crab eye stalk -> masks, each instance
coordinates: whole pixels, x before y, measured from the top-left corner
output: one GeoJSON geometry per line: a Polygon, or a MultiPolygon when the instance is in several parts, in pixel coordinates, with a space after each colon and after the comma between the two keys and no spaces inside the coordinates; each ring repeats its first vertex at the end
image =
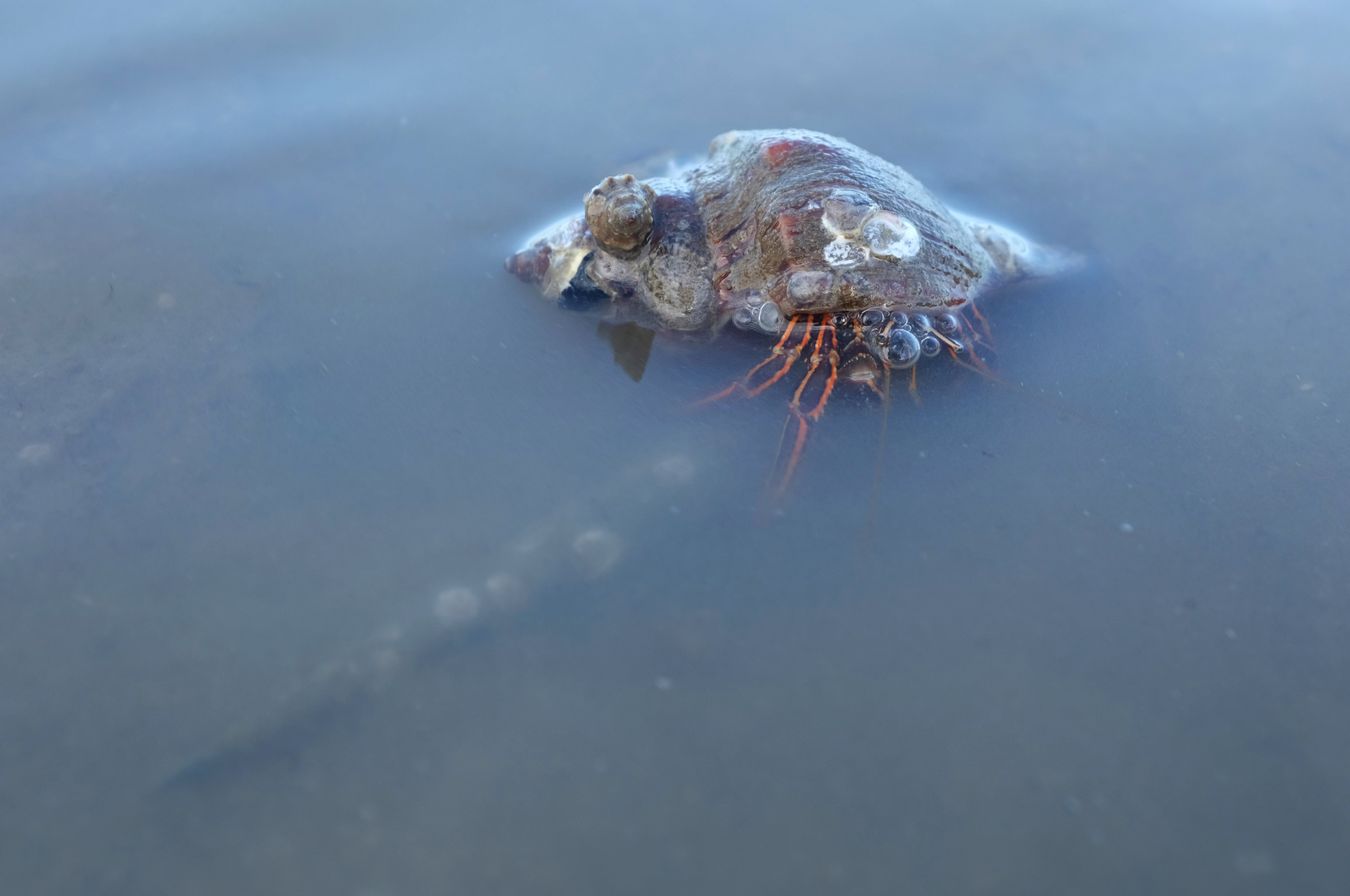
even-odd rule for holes
{"type": "Polygon", "coordinates": [[[655,193],[648,185],[639,182],[630,173],[616,177],[609,177],[590,191],[585,202],[585,217],[588,228],[601,247],[611,252],[626,253],[635,251],[645,243],[650,235],[653,223],[652,209],[655,193]]]}

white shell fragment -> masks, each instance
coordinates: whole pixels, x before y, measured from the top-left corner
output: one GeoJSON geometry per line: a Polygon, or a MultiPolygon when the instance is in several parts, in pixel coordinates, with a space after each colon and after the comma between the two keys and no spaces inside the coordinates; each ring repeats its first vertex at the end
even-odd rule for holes
{"type": "Polygon", "coordinates": [[[824,247],[823,256],[826,263],[835,268],[843,268],[854,267],[865,262],[868,257],[868,250],[861,246],[842,237],[838,237],[824,247]]]}

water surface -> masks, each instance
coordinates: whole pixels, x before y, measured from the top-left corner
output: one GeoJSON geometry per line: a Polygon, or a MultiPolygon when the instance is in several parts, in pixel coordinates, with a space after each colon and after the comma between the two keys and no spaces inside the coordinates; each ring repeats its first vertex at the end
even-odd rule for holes
{"type": "Polygon", "coordinates": [[[1345,344],[1350,131],[1345,10],[1330,2],[856,4],[843,13],[777,5],[327,4],[290,2],[31,5],[8,14],[0,81],[0,890],[19,893],[1140,893],[1344,894],[1350,887],[1350,627],[1345,344]],[[954,206],[1009,222],[1090,259],[1075,278],[1016,288],[991,301],[998,383],[946,368],[924,373],[921,406],[895,401],[883,440],[879,405],[855,394],[834,401],[780,514],[764,507],[787,396],[689,409],[750,365],[759,347],[736,339],[698,347],[660,340],[640,383],[616,368],[592,321],[548,307],[501,271],[501,257],[603,177],[672,153],[691,158],[723,129],[778,126],[824,129],[900,162],[954,206]],[[606,520],[627,549],[615,569],[592,581],[543,565],[526,603],[457,638],[441,638],[428,611],[436,594],[504,570],[503,546],[534,525],[585,525],[606,520]],[[394,624],[417,649],[300,725],[283,721],[326,663],[371,660],[394,624]],[[673,456],[691,477],[629,489],[624,478],[673,456]]]}

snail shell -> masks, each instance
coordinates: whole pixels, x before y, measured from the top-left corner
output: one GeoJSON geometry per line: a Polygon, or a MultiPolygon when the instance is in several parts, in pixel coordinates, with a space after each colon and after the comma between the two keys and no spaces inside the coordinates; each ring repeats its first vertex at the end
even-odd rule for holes
{"type": "Polygon", "coordinates": [[[649,185],[638,181],[631,173],[615,177],[608,177],[590,191],[585,201],[585,219],[590,232],[601,246],[610,252],[627,253],[635,251],[646,242],[652,231],[654,191],[649,185]]]}

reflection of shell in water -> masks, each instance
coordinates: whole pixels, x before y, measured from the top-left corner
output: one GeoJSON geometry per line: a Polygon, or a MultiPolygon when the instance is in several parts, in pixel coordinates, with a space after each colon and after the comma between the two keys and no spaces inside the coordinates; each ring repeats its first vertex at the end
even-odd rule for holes
{"type": "Polygon", "coordinates": [[[443,625],[453,628],[463,627],[477,620],[483,609],[482,600],[473,590],[463,587],[452,587],[441,592],[436,596],[433,607],[434,617],[443,625]]]}
{"type": "Polygon", "coordinates": [[[573,540],[572,549],[580,571],[585,578],[597,578],[607,573],[617,564],[623,553],[623,545],[621,539],[612,531],[599,526],[582,532],[573,540]]]}
{"type": "Polygon", "coordinates": [[[662,484],[669,485],[684,485],[693,480],[696,470],[693,462],[687,455],[672,455],[662,459],[655,464],[653,469],[662,484]]]}
{"type": "Polygon", "coordinates": [[[31,443],[20,449],[17,455],[20,462],[33,466],[40,466],[50,461],[55,453],[53,446],[49,443],[31,443]]]}
{"type": "Polygon", "coordinates": [[[525,584],[518,576],[505,572],[498,572],[488,577],[485,582],[484,589],[489,605],[493,610],[505,612],[515,611],[525,604],[528,597],[525,584]]]}

